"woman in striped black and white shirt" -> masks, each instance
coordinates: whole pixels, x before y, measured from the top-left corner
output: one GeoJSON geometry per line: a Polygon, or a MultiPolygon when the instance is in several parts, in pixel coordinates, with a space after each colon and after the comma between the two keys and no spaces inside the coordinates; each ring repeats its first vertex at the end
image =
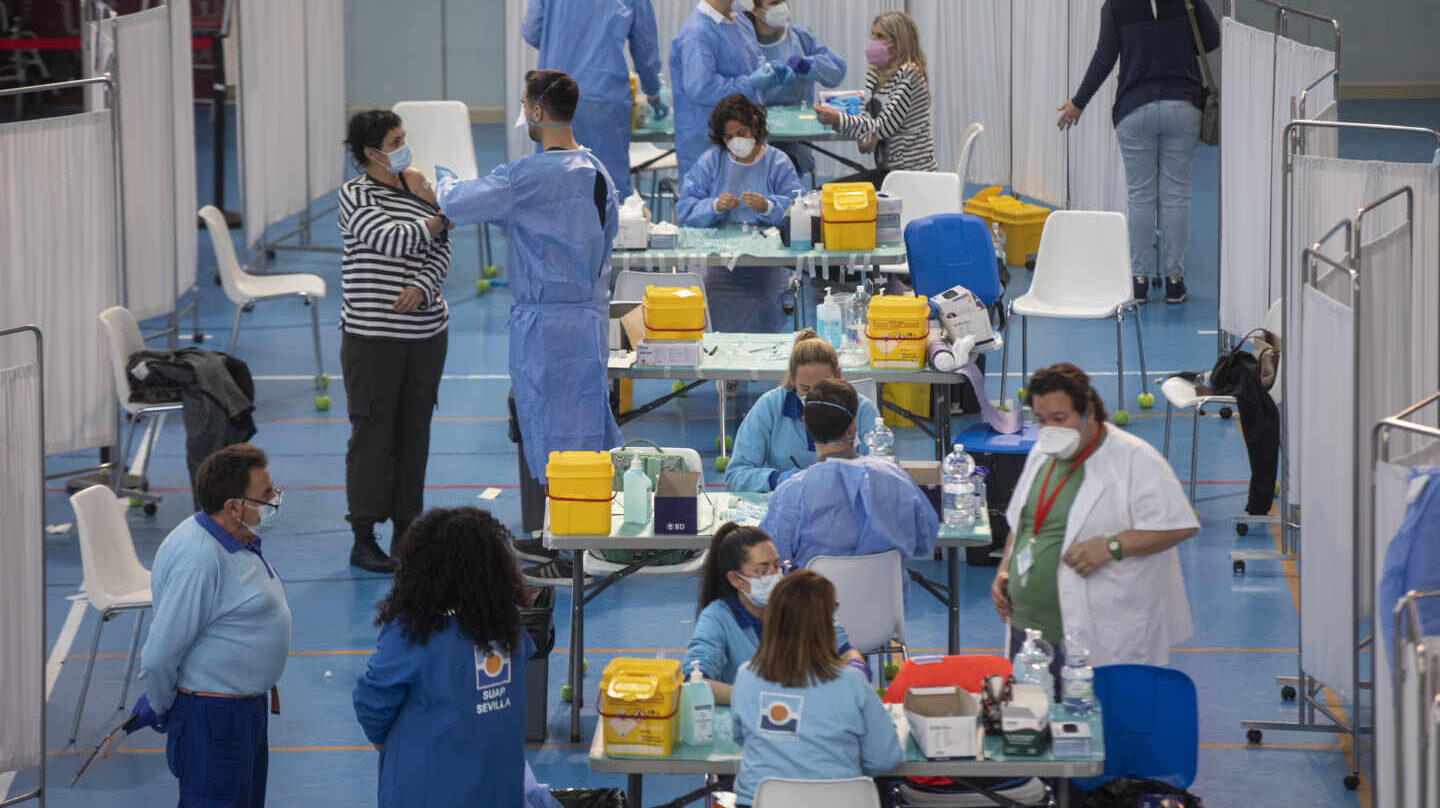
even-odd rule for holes
{"type": "Polygon", "coordinates": [[[388,519],[392,524],[392,544],[422,510],[431,421],[447,352],[448,307],[441,293],[450,262],[449,223],[437,206],[433,190],[419,171],[410,167],[411,156],[401,119],[391,111],[360,112],[350,120],[346,143],[361,174],[340,188],[338,221],[343,239],[342,275],[341,362],[352,432],[346,455],[347,518],[355,535],[350,564],[373,572],[394,572],[394,563],[379,546],[373,526],[388,519]]]}
{"type": "Polygon", "coordinates": [[[815,105],[817,120],[858,141],[862,152],[875,153],[875,170],[848,177],[843,181],[870,181],[878,188],[890,170],[938,171],[932,132],[931,98],[925,59],[914,21],[904,12],[890,11],[876,17],[866,49],[868,65],[866,81],[867,104],[860,114],[849,114],[827,105],[815,105]]]}

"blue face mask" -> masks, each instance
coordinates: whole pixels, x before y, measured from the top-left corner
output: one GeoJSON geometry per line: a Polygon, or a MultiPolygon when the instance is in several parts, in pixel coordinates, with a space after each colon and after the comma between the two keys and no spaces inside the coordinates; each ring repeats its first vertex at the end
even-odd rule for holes
{"type": "Polygon", "coordinates": [[[393,151],[388,153],[380,152],[386,156],[389,162],[388,170],[392,173],[399,174],[411,165],[413,156],[410,148],[407,144],[399,147],[393,151]]]}

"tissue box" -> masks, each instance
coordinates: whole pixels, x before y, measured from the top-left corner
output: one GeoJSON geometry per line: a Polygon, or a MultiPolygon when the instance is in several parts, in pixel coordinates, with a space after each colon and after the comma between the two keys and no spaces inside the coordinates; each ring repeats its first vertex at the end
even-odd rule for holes
{"type": "Polygon", "coordinates": [[[918,747],[928,759],[946,758],[975,757],[979,746],[978,725],[979,703],[973,695],[955,686],[936,687],[912,687],[907,690],[904,702],[905,714],[918,747]]]}
{"type": "Polygon", "coordinates": [[[701,473],[695,472],[665,471],[657,478],[654,502],[654,533],[658,535],[694,535],[698,530],[698,495],[701,473]]]}
{"type": "Polygon", "coordinates": [[[641,340],[637,349],[636,365],[647,366],[695,367],[700,364],[701,340],[641,340]]]}
{"type": "Polygon", "coordinates": [[[628,250],[632,249],[643,250],[649,246],[650,222],[644,218],[629,218],[622,215],[618,222],[618,231],[613,243],[613,249],[628,250]]]}
{"type": "Polygon", "coordinates": [[[937,513],[943,517],[943,512],[942,508],[943,478],[940,461],[900,461],[899,465],[912,478],[925,494],[937,513]]]}
{"type": "Polygon", "coordinates": [[[1052,753],[1057,758],[1086,758],[1092,756],[1092,730],[1088,721],[1059,721],[1051,723],[1052,753]]]}
{"type": "Polygon", "coordinates": [[[1050,739],[1049,722],[1051,698],[1044,688],[1038,685],[1017,685],[1012,688],[1012,699],[1001,706],[1002,729],[1004,734],[1004,753],[1008,756],[1038,756],[1044,751],[1050,739]]]}
{"type": "Polygon", "coordinates": [[[650,225],[649,234],[649,248],[653,250],[671,250],[678,249],[679,235],[679,228],[672,224],[665,222],[650,225]]]}

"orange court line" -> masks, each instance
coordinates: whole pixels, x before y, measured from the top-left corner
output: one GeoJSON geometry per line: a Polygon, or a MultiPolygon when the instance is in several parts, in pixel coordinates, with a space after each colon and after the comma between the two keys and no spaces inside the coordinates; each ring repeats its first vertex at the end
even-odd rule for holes
{"type": "MultiPolygon", "coordinates": [[[[375,752],[374,746],[277,746],[268,748],[270,752],[375,752]]],[[[114,750],[111,754],[147,755],[165,753],[165,748],[123,748],[114,750]]],[[[526,744],[526,749],[588,749],[591,744],[526,744]]],[[[48,750],[46,755],[89,755],[93,750],[81,748],[48,750]]]]}
{"type": "Polygon", "coordinates": [[[1337,744],[1278,744],[1266,742],[1262,744],[1226,743],[1201,743],[1197,745],[1202,749],[1252,749],[1256,750],[1277,749],[1304,750],[1340,750],[1341,746],[1337,744]]]}

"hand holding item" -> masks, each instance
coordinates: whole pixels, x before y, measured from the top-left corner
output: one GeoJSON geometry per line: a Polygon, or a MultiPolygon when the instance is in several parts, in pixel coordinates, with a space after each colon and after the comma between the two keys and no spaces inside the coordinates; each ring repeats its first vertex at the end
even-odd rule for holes
{"type": "Polygon", "coordinates": [[[769,202],[765,197],[759,194],[751,192],[743,192],[741,196],[741,201],[749,208],[757,213],[765,214],[769,207],[769,202]]]}
{"type": "Polygon", "coordinates": [[[740,204],[740,199],[727,192],[721,194],[717,199],[715,203],[715,208],[717,212],[725,212],[737,209],[740,204]]]}
{"type": "Polygon", "coordinates": [[[1114,559],[1107,545],[1108,537],[1096,537],[1074,543],[1063,557],[1063,561],[1082,577],[1086,577],[1114,559]]]}

